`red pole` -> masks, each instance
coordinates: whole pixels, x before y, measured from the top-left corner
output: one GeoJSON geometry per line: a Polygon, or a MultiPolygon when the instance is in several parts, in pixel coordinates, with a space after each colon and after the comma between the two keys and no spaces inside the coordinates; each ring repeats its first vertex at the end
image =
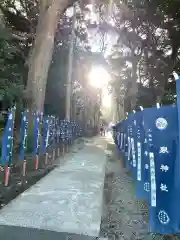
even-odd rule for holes
{"type": "Polygon", "coordinates": [[[39,166],[39,159],[38,155],[36,155],[35,168],[35,170],[37,170],[39,166]]]}
{"type": "Polygon", "coordinates": [[[26,171],[27,161],[25,159],[23,162],[23,172],[22,173],[24,178],[26,175],[26,171]]]}
{"type": "Polygon", "coordinates": [[[5,167],[5,178],[4,185],[6,188],[9,184],[9,179],[10,171],[10,167],[5,167]]]}

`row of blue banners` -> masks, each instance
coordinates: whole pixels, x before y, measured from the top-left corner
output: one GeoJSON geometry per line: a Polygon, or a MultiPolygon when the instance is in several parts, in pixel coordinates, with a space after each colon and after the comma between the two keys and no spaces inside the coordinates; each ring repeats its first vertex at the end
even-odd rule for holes
{"type": "MultiPolygon", "coordinates": [[[[47,116],[43,117],[41,114],[33,114],[33,151],[31,154],[35,156],[41,153],[46,153],[49,147],[55,148],[56,145],[61,143],[65,144],[69,144],[71,141],[80,136],[82,130],[78,124],[74,121],[61,120],[53,116],[47,116]]],[[[0,164],[3,165],[11,164],[12,160],[13,148],[13,143],[14,125],[16,108],[14,106],[9,112],[7,121],[2,139],[2,144],[0,164]]],[[[20,130],[20,159],[24,161],[27,148],[28,130],[28,117],[29,113],[26,109],[22,114],[20,130]]]]}
{"type": "Polygon", "coordinates": [[[179,128],[180,120],[179,116],[180,102],[180,79],[177,80],[177,105],[155,107],[144,109],[128,115],[127,119],[123,120],[115,126],[115,141],[122,155],[126,168],[132,172],[132,175],[136,182],[136,197],[147,200],[149,204],[149,228],[150,232],[166,235],[180,233],[180,211],[179,207],[180,197],[180,150],[179,128]]]}

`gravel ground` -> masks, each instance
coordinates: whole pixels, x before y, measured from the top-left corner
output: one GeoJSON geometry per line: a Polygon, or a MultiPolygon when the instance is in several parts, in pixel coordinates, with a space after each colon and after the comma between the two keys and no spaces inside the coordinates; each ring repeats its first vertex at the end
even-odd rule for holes
{"type": "Polygon", "coordinates": [[[155,236],[149,233],[148,232],[147,215],[148,211],[146,203],[140,200],[137,200],[135,196],[135,184],[133,183],[131,178],[126,172],[122,165],[117,152],[115,144],[108,143],[108,162],[106,172],[105,182],[104,189],[104,202],[100,236],[104,237],[110,240],[153,240],[168,239],[160,236],[155,236]]]}

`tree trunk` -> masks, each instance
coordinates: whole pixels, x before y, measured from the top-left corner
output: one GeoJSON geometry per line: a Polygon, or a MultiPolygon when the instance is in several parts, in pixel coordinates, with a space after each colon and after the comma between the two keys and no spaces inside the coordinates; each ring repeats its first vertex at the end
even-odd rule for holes
{"type": "Polygon", "coordinates": [[[135,58],[134,61],[132,63],[132,78],[131,93],[131,110],[135,110],[136,108],[137,97],[138,91],[137,75],[137,61],[135,58]]]}
{"type": "Polygon", "coordinates": [[[4,28],[5,26],[4,20],[4,16],[2,10],[0,8],[0,27],[4,28]]]}
{"type": "Polygon", "coordinates": [[[36,31],[36,36],[33,48],[31,54],[29,58],[29,68],[27,86],[27,97],[28,103],[30,110],[35,111],[43,112],[45,96],[46,87],[47,79],[48,72],[52,57],[54,45],[54,38],[59,18],[61,13],[67,8],[69,3],[68,0],[40,0],[40,14],[38,24],[36,31]]]}

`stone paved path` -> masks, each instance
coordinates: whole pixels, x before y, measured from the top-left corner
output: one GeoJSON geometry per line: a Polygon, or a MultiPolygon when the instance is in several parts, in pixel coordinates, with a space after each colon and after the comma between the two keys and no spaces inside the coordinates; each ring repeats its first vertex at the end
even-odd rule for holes
{"type": "Polygon", "coordinates": [[[103,195],[104,182],[106,159],[105,148],[106,150],[106,141],[98,138],[93,138],[95,139],[87,141],[83,146],[76,148],[71,154],[67,154],[64,159],[60,158],[58,167],[42,179],[36,184],[20,195],[0,211],[0,239],[12,240],[27,240],[31,239],[35,240],[48,239],[54,240],[57,239],[61,240],[67,238],[67,234],[61,234],[59,235],[54,232],[65,233],[72,233],[79,234],[79,239],[82,238],[81,234],[93,237],[98,237],[100,229],[103,195]]]}

